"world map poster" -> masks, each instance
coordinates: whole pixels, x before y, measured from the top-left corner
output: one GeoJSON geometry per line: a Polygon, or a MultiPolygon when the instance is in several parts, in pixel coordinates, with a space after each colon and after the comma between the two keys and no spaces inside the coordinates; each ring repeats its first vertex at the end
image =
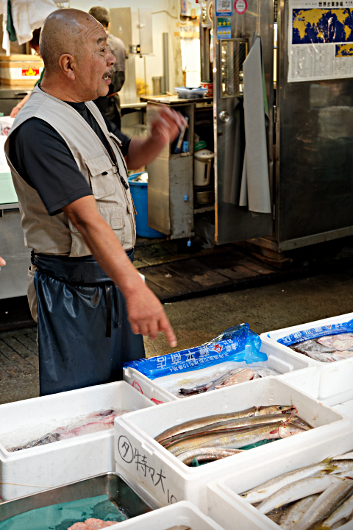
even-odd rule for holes
{"type": "Polygon", "coordinates": [[[297,0],[289,0],[289,9],[288,53],[289,57],[288,82],[292,82],[353,77],[353,1],[345,1],[325,2],[321,1],[311,2],[305,2],[297,0]]]}

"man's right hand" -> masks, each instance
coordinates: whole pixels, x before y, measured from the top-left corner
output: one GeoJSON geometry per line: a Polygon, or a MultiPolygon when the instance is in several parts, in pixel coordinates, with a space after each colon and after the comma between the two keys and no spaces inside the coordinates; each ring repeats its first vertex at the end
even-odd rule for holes
{"type": "Polygon", "coordinates": [[[171,325],[166,315],[162,305],[158,299],[150,289],[143,283],[143,286],[139,286],[125,297],[128,314],[128,318],[133,333],[148,336],[152,341],[156,338],[159,332],[164,332],[170,347],[174,347],[178,344],[171,325]]]}
{"type": "Polygon", "coordinates": [[[17,106],[13,108],[10,114],[11,119],[12,118],[15,118],[21,109],[17,106]]]}

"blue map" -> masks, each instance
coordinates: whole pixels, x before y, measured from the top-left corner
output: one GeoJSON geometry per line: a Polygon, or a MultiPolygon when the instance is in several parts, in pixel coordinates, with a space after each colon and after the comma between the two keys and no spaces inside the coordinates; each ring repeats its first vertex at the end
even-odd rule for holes
{"type": "Polygon", "coordinates": [[[346,8],[323,9],[321,8],[311,8],[309,9],[293,9],[292,28],[292,44],[333,43],[338,43],[353,42],[353,10],[346,8]]]}

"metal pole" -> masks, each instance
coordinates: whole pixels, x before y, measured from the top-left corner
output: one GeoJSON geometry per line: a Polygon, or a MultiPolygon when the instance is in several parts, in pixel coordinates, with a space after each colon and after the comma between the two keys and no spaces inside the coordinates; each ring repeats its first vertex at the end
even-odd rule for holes
{"type": "Polygon", "coordinates": [[[144,56],[144,74],[145,90],[145,95],[147,95],[147,84],[146,67],[146,56],[144,56]]]}
{"type": "Polygon", "coordinates": [[[163,92],[168,92],[169,90],[169,62],[168,33],[164,33],[162,34],[163,42],[163,74],[164,88],[163,92]]]}

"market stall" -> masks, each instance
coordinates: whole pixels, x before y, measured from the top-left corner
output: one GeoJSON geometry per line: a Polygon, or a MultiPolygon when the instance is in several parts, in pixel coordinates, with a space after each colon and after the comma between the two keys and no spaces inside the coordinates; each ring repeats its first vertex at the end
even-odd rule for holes
{"type": "Polygon", "coordinates": [[[239,528],[279,528],[287,517],[304,517],[304,510],[296,514],[296,504],[309,503],[304,519],[292,528],[313,528],[311,521],[317,522],[315,505],[320,507],[319,521],[327,528],[332,519],[338,527],[350,529],[353,518],[352,494],[353,462],[353,417],[351,379],[353,354],[352,313],[263,335],[263,340],[245,324],[231,328],[207,343],[192,349],[127,363],[125,371],[126,382],[111,383],[0,406],[0,467],[1,487],[0,530],[21,530],[35,524],[36,530],[49,530],[55,523],[61,529],[103,528],[118,523],[120,528],[159,528],[163,530],[180,529],[233,528],[233,520],[239,520],[239,528]],[[309,335],[340,353],[345,346],[345,358],[327,362],[310,362],[310,356],[298,352],[298,344],[305,346],[309,335]],[[163,388],[169,378],[170,386],[183,384],[183,392],[174,397],[163,388]],[[325,510],[321,508],[332,490],[336,494],[325,510]],[[298,489],[286,497],[287,480],[298,489]],[[296,351],[282,344],[295,339],[296,351]],[[173,514],[173,522],[165,518],[168,513],[173,514]]]}

